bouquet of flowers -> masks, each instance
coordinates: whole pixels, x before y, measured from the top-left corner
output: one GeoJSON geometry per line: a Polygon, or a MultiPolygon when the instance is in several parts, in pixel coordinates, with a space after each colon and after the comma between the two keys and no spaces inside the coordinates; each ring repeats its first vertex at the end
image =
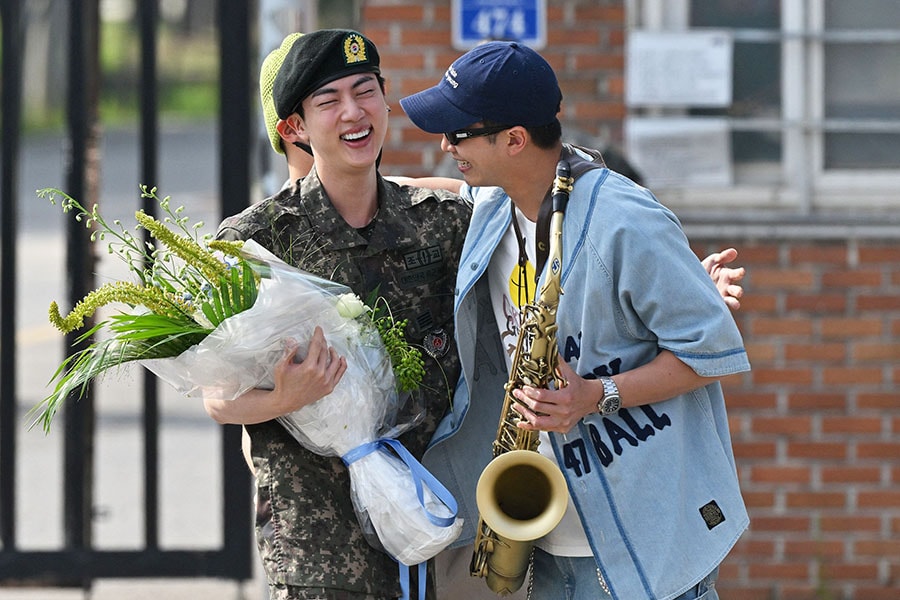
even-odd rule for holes
{"type": "Polygon", "coordinates": [[[166,216],[161,222],[138,210],[137,223],[162,245],[144,244],[118,222],[107,223],[95,208],[90,212],[59,190],[40,190],[39,196],[62,199],[62,208],[93,229],[92,240],[109,238],[109,251],[125,261],[139,282],[110,282],[91,292],[63,318],[55,301],[50,307],[50,321],[65,333],[79,328],[99,307],[118,301],[129,309],[95,325],[78,339],[90,344],[64,361],[54,375],[55,390],[33,411],[47,432],[54,416],[73,391],[83,393],[89,382],[115,366],[137,361],[184,394],[233,399],[253,388],[273,388],[273,369],[283,354],[284,341],[294,339],[302,349],[319,325],[331,346],[347,359],[347,371],[330,395],[278,419],[301,444],[317,454],[340,456],[350,469],[352,501],[366,538],[405,565],[419,564],[436,554],[458,537],[462,524],[456,517],[456,500],[394,438],[416,421],[397,423],[402,398],[418,386],[424,373],[421,354],[403,340],[404,321],[395,321],[386,305],[378,310],[363,303],[348,288],[287,265],[254,242],[230,242],[200,239],[197,233],[202,223],[189,227],[180,207],[172,211],[168,198],[159,200],[154,189],[141,188],[143,196],[156,199],[166,216]],[[98,332],[108,337],[93,341],[98,332]]]}

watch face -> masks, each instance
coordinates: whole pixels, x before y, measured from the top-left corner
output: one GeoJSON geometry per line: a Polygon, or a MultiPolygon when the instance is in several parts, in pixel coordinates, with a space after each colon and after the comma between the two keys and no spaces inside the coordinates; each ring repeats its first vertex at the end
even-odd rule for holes
{"type": "Polygon", "coordinates": [[[598,403],[598,411],[603,415],[609,415],[619,411],[621,403],[617,387],[611,378],[602,377],[601,380],[603,386],[604,394],[603,398],[598,403]]]}
{"type": "Polygon", "coordinates": [[[617,396],[608,396],[603,400],[602,413],[605,415],[609,415],[614,413],[618,411],[620,407],[620,398],[617,396]]]}

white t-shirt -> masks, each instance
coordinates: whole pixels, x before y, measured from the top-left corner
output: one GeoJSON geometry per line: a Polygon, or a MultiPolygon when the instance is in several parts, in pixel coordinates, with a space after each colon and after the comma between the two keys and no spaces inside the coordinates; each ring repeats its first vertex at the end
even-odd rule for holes
{"type": "MultiPolygon", "coordinates": [[[[505,356],[508,369],[510,368],[519,332],[520,306],[534,301],[536,295],[535,268],[530,259],[526,261],[524,271],[519,265],[519,245],[516,240],[514,227],[511,223],[492,257],[488,269],[488,276],[494,313],[503,346],[506,350],[505,356]]],[[[567,508],[563,518],[556,528],[536,542],[537,546],[551,554],[559,556],[593,556],[590,547],[570,494],[567,508]]],[[[527,257],[535,257],[536,223],[529,221],[517,208],[514,213],[524,238],[527,257]]],[[[555,461],[548,434],[540,431],[538,452],[555,461]]]]}

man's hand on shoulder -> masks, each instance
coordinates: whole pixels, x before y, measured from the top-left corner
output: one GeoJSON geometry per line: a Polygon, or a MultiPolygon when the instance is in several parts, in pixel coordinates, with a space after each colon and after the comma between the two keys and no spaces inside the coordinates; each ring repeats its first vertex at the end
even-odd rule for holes
{"type": "Polygon", "coordinates": [[[734,312],[740,309],[740,299],[743,295],[743,288],[739,283],[745,275],[745,267],[735,268],[724,266],[731,263],[739,256],[737,250],[733,248],[728,248],[708,256],[701,261],[704,267],[709,274],[728,307],[734,312]]]}

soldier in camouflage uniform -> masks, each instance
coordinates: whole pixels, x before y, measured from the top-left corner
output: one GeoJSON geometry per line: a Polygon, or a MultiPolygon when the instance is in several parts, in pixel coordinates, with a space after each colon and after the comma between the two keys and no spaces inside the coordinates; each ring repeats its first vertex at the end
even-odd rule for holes
{"type": "MultiPolygon", "coordinates": [[[[376,47],[359,33],[345,30],[324,30],[302,36],[294,43],[275,82],[273,94],[279,118],[291,126],[280,130],[285,140],[310,144],[315,155],[315,169],[294,186],[222,222],[219,233],[220,238],[253,239],[289,263],[348,286],[364,300],[374,291],[386,299],[396,319],[408,319],[407,340],[426,349],[426,374],[418,393],[425,410],[425,419],[398,439],[415,456],[420,458],[436,426],[446,410],[460,370],[453,342],[453,291],[459,256],[471,210],[454,194],[399,185],[385,180],[377,173],[376,160],[386,133],[387,113],[376,47]]],[[[349,473],[340,458],[319,456],[305,449],[273,418],[313,402],[330,392],[340,379],[342,359],[315,338],[302,364],[286,360],[277,367],[275,390],[254,390],[233,401],[206,399],[207,410],[218,422],[246,424],[252,441],[252,455],[257,477],[257,537],[273,600],[304,599],[352,600],[396,598],[401,594],[397,564],[389,555],[367,544],[351,503],[349,473]]]]}

